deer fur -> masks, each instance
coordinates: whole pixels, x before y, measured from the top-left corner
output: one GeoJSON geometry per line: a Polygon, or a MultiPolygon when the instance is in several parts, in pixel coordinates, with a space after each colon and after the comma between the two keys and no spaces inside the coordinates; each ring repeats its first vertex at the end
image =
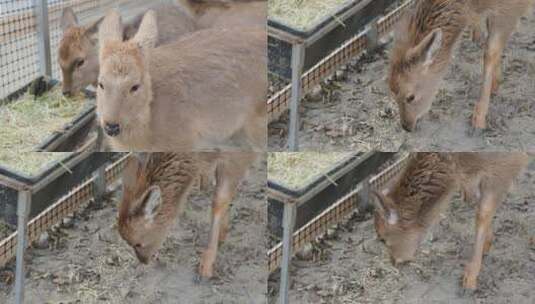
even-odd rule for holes
{"type": "Polygon", "coordinates": [[[134,250],[140,262],[147,264],[157,252],[175,223],[177,218],[183,209],[193,184],[203,169],[215,167],[216,185],[212,206],[212,219],[211,230],[208,244],[202,256],[199,268],[200,277],[207,278],[212,277],[219,243],[225,240],[229,227],[229,207],[236,194],[238,184],[258,155],[254,153],[226,152],[228,153],[137,153],[128,159],[123,174],[123,195],[119,208],[118,227],[120,235],[134,250]]]}
{"type": "Polygon", "coordinates": [[[377,198],[375,212],[375,227],[379,238],[385,242],[392,261],[394,265],[413,260],[417,249],[427,230],[439,220],[439,215],[447,206],[453,195],[460,189],[464,195],[465,201],[471,201],[477,204],[476,237],[472,259],[465,267],[463,287],[467,289],[475,289],[477,285],[477,278],[480,272],[483,254],[489,251],[493,235],[491,223],[497,207],[505,198],[514,180],[528,164],[528,156],[524,153],[414,153],[401,177],[387,195],[374,191],[377,198]]]}
{"type": "Polygon", "coordinates": [[[418,0],[414,8],[402,19],[395,35],[395,42],[391,54],[389,78],[389,87],[398,105],[402,127],[409,132],[416,128],[418,120],[430,110],[433,101],[451,60],[454,48],[464,29],[468,27],[475,29],[475,33],[479,33],[480,22],[486,20],[488,35],[485,52],[484,60],[483,83],[479,100],[476,104],[472,120],[473,130],[479,130],[486,127],[486,119],[491,93],[497,92],[500,73],[501,55],[509,37],[516,28],[519,18],[528,11],[532,4],[533,0],[513,0],[509,1],[493,0],[418,0]]]}
{"type": "Polygon", "coordinates": [[[121,17],[115,12],[111,12],[102,23],[99,33],[101,43],[99,84],[97,91],[97,110],[101,125],[107,134],[107,138],[115,151],[212,151],[216,149],[230,151],[263,151],[266,145],[266,111],[267,75],[266,32],[264,27],[211,29],[201,30],[184,36],[176,42],[156,47],[154,41],[158,34],[156,15],[150,11],[145,15],[138,32],[131,40],[125,41],[118,39],[122,28],[121,17]]]}
{"type": "MultiPolygon", "coordinates": [[[[95,37],[103,17],[87,26],[80,25],[76,16],[72,8],[66,8],[63,12],[61,20],[63,35],[59,45],[58,60],[61,70],[63,78],[63,91],[66,96],[75,95],[90,84],[96,86],[99,72],[98,49],[98,41],[95,37]]],[[[195,31],[197,28],[193,19],[184,9],[176,5],[164,4],[159,4],[153,7],[158,17],[158,26],[160,31],[158,44],[164,44],[176,39],[185,34],[195,31]]],[[[125,25],[123,36],[126,38],[130,38],[134,36],[138,29],[145,11],[125,25]]]]}

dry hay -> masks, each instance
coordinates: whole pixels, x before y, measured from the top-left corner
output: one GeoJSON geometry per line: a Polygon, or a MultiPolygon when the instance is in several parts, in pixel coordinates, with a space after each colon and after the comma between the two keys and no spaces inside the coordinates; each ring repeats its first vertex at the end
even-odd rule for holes
{"type": "Polygon", "coordinates": [[[349,152],[331,152],[327,153],[317,152],[282,152],[278,153],[268,153],[268,179],[272,180],[276,182],[292,189],[298,189],[304,186],[318,176],[322,174],[326,174],[329,169],[337,163],[353,154],[349,152]]]}
{"type": "Polygon", "coordinates": [[[268,0],[268,15],[270,19],[275,20],[295,29],[303,30],[307,30],[325,17],[330,15],[333,16],[343,4],[357,1],[355,0],[268,0]]]}
{"type": "Polygon", "coordinates": [[[35,147],[55,132],[61,132],[64,126],[69,123],[79,114],[85,109],[89,108],[90,104],[85,102],[85,98],[66,99],[61,92],[61,88],[57,87],[52,90],[39,97],[27,93],[18,100],[2,106],[0,106],[0,151],[13,150],[18,152],[33,151],[35,147]]]}
{"type": "Polygon", "coordinates": [[[15,171],[21,173],[31,176],[37,174],[48,165],[49,165],[53,162],[61,160],[72,152],[40,152],[42,153],[34,152],[20,153],[13,150],[2,150],[0,153],[0,166],[6,167],[15,171]]]}

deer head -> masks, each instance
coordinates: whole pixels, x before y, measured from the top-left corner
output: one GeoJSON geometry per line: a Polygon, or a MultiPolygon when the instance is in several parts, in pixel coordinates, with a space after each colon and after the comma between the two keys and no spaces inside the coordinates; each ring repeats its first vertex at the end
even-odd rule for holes
{"type": "Polygon", "coordinates": [[[99,30],[99,37],[101,45],[100,52],[100,72],[97,91],[97,109],[102,127],[108,136],[117,138],[135,136],[131,131],[132,126],[147,125],[150,118],[150,113],[152,97],[151,79],[148,67],[149,50],[155,47],[158,36],[156,13],[150,9],[144,16],[137,33],[133,38],[127,41],[123,41],[123,27],[120,15],[114,11],[110,12],[105,18],[99,30]]]}
{"type": "MultiPolygon", "coordinates": [[[[442,29],[436,29],[431,32],[422,39],[419,43],[412,47],[407,47],[408,42],[404,41],[400,38],[392,52],[389,76],[389,88],[398,106],[399,110],[402,127],[407,131],[411,132],[416,128],[418,120],[429,111],[438,90],[438,86],[443,76],[444,70],[444,54],[441,52],[443,40],[442,29]]],[[[398,36],[407,35],[399,33],[398,36]]]]}
{"type": "Polygon", "coordinates": [[[61,26],[63,31],[63,35],[59,44],[58,61],[62,73],[63,81],[63,85],[62,89],[65,96],[75,95],[90,84],[96,84],[99,72],[98,56],[97,51],[97,42],[95,37],[100,23],[102,22],[103,18],[99,19],[87,26],[80,26],[74,11],[70,8],[66,8],[63,12],[61,19],[61,26]]]}

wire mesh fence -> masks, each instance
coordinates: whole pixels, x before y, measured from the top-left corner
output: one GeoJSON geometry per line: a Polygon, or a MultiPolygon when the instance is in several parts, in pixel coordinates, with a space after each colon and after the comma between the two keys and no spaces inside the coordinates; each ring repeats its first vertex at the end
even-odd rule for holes
{"type": "Polygon", "coordinates": [[[80,24],[84,25],[96,20],[105,14],[107,10],[114,8],[119,9],[125,18],[129,18],[155,2],[167,2],[163,0],[152,1],[132,0],[52,0],[44,1],[47,6],[45,11],[49,29],[49,34],[46,38],[41,36],[43,24],[38,22],[38,4],[43,0],[0,0],[0,99],[4,99],[45,73],[41,70],[42,60],[49,60],[52,70],[52,78],[61,80],[60,68],[57,60],[59,45],[62,36],[61,19],[63,10],[68,7],[72,8],[77,16],[80,24]],[[50,43],[49,57],[40,56],[39,44],[43,39],[48,39],[50,43]]]}

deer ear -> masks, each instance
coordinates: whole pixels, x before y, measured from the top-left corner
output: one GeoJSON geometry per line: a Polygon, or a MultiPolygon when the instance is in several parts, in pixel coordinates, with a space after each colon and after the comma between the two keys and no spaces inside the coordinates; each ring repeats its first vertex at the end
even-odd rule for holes
{"type": "Polygon", "coordinates": [[[105,17],[101,24],[100,23],[98,34],[99,32],[100,56],[102,60],[103,51],[107,43],[114,41],[122,41],[122,22],[121,17],[117,11],[111,10],[105,17]]]}
{"type": "Polygon", "coordinates": [[[69,7],[64,9],[62,14],[61,21],[61,26],[63,31],[65,31],[69,28],[74,26],[78,26],[78,20],[72,8],[69,7]]]}
{"type": "Polygon", "coordinates": [[[391,204],[389,203],[388,198],[384,195],[372,189],[371,193],[376,199],[371,201],[378,210],[380,215],[386,219],[387,223],[391,225],[395,225],[398,221],[399,219],[398,212],[394,209],[390,207],[391,204]]]}
{"type": "Polygon", "coordinates": [[[84,32],[85,35],[91,36],[97,33],[100,25],[104,19],[104,17],[102,17],[97,20],[93,22],[93,23],[85,27],[84,32]]]}
{"type": "Polygon", "coordinates": [[[409,56],[414,56],[420,59],[423,63],[425,67],[428,67],[435,62],[436,62],[437,56],[441,48],[443,40],[443,31],[439,28],[434,30],[425,37],[424,37],[420,43],[409,51],[409,56]]]}
{"type": "Polygon", "coordinates": [[[162,201],[161,195],[161,191],[160,187],[156,186],[150,186],[143,196],[143,200],[140,207],[144,218],[150,222],[154,222],[154,218],[157,213],[162,201]]]}
{"type": "Polygon", "coordinates": [[[132,41],[137,43],[143,50],[147,50],[156,46],[158,38],[157,16],[154,10],[149,10],[144,16],[139,27],[139,29],[135,36],[132,39],[132,41]]]}

